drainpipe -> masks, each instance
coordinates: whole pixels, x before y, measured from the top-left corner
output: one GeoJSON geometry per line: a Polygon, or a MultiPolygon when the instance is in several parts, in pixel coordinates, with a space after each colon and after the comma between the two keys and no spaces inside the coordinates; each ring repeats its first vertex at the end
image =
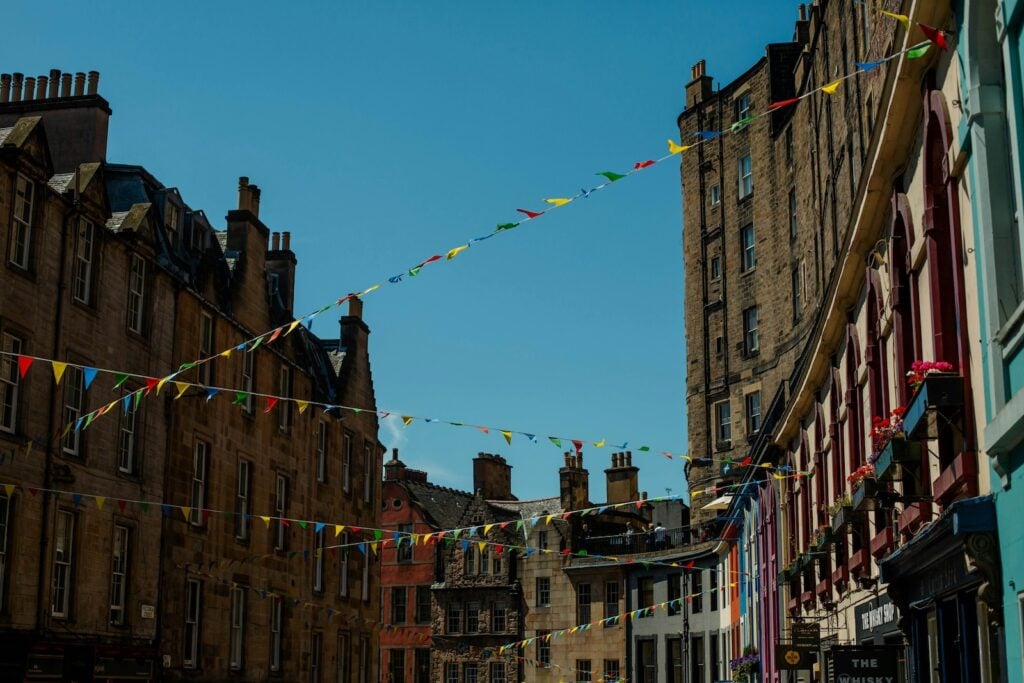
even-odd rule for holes
{"type": "MultiPolygon", "coordinates": [[[[45,452],[40,533],[39,557],[36,598],[37,604],[35,630],[38,634],[43,632],[45,615],[44,598],[47,572],[45,570],[49,536],[48,531],[49,525],[51,474],[53,463],[54,448],[60,448],[60,413],[57,409],[57,383],[50,383],[48,424],[51,437],[46,444],[45,452]]],[[[66,263],[69,223],[77,220],[80,209],[79,175],[76,167],[75,176],[75,191],[71,210],[62,222],[58,285],[54,304],[55,320],[51,357],[55,359],[60,357],[63,300],[66,287],[66,263]]]]}

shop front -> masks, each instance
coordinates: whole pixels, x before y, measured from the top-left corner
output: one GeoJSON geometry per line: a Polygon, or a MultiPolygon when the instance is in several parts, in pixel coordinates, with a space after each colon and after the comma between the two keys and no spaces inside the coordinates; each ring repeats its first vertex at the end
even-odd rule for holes
{"type": "Polygon", "coordinates": [[[878,594],[854,607],[855,627],[855,641],[858,646],[884,646],[895,652],[896,668],[897,673],[896,682],[903,683],[908,680],[906,642],[903,633],[899,628],[900,612],[896,604],[886,594],[878,594]]]}
{"type": "MultiPolygon", "coordinates": [[[[881,562],[881,577],[898,612],[891,612],[909,643],[907,666],[908,680],[914,683],[935,681],[969,683],[1001,680],[1002,648],[998,544],[995,511],[991,495],[956,501],[946,508],[939,519],[881,562]]],[[[868,624],[886,621],[884,604],[881,613],[866,612],[868,624]]],[[[885,639],[885,635],[871,633],[871,640],[885,639]]],[[[858,640],[862,624],[858,621],[858,640]]]]}

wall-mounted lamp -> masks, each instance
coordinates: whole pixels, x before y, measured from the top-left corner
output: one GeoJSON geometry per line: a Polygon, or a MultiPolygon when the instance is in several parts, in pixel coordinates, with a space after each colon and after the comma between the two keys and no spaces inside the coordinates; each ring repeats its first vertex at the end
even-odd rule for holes
{"type": "Polygon", "coordinates": [[[887,263],[885,256],[887,249],[887,241],[884,239],[879,239],[876,243],[868,255],[869,262],[871,266],[877,268],[882,266],[887,263]]]}

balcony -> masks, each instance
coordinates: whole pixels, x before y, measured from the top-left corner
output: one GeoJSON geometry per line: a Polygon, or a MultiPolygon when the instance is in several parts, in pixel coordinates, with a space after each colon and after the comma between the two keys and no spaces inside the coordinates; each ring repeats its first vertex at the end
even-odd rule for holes
{"type": "Polygon", "coordinates": [[[870,544],[872,556],[878,559],[888,554],[894,547],[894,534],[891,525],[887,527],[875,535],[871,540],[870,544]]]}
{"type": "Polygon", "coordinates": [[[874,464],[877,478],[882,481],[891,481],[898,478],[904,464],[915,465],[919,466],[921,461],[921,443],[904,439],[891,439],[879,454],[874,464]]]}
{"type": "Polygon", "coordinates": [[[956,375],[933,374],[926,376],[908,406],[903,418],[905,431],[909,439],[928,438],[938,438],[940,423],[951,421],[961,412],[964,404],[964,396],[963,377],[956,375]]]}
{"type": "Polygon", "coordinates": [[[901,535],[911,535],[917,531],[923,524],[931,519],[931,505],[927,502],[917,502],[907,506],[898,517],[898,525],[901,535]]]}
{"type": "Polygon", "coordinates": [[[870,574],[870,561],[867,549],[861,549],[850,556],[849,567],[850,573],[856,576],[870,574]]]}
{"type": "Polygon", "coordinates": [[[816,595],[823,601],[832,596],[831,595],[832,583],[830,578],[826,578],[817,583],[815,591],[816,595]]]}
{"type": "Polygon", "coordinates": [[[841,565],[832,572],[832,582],[838,591],[842,592],[849,581],[849,571],[846,565],[841,565]]]}
{"type": "Polygon", "coordinates": [[[962,452],[946,467],[932,483],[933,498],[944,506],[963,493],[967,497],[977,495],[977,455],[973,452],[962,452]]]}
{"type": "Polygon", "coordinates": [[[581,548],[590,556],[620,556],[662,552],[683,547],[690,542],[690,527],[684,527],[672,529],[666,529],[660,534],[653,531],[642,533],[624,534],[605,536],[593,536],[585,538],[581,548]]]}

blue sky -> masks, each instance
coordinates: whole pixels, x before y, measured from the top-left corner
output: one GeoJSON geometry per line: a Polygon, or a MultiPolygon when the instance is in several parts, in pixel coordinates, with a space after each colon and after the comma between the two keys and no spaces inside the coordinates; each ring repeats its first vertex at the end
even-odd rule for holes
{"type": "MultiPolygon", "coordinates": [[[[797,5],[787,0],[716,2],[617,2],[573,0],[507,3],[439,1],[434,2],[218,3],[14,4],[7,9],[3,70],[36,75],[52,69],[101,72],[100,92],[112,103],[109,160],[143,165],[219,225],[236,200],[237,176],[246,175],[263,189],[261,217],[272,230],[290,230],[299,262],[296,309],[307,312],[349,291],[360,290],[517,217],[516,207],[538,208],[543,197],[564,196],[593,185],[600,170],[626,171],[637,161],[661,156],[682,106],[691,64],[705,57],[709,74],[726,82],[761,56],[765,43],[789,40],[797,5]]],[[[398,412],[554,435],[679,452],[686,448],[681,199],[678,166],[674,160],[471,249],[450,263],[425,269],[420,277],[367,296],[364,317],[372,329],[371,352],[379,407],[398,412]]],[[[555,447],[433,424],[385,425],[380,437],[411,466],[427,469],[436,483],[470,489],[472,457],[479,451],[502,453],[513,463],[513,487],[520,499],[556,495],[561,452],[555,447]]],[[[684,491],[681,461],[633,452],[642,487],[655,496],[684,491]]],[[[612,449],[584,448],[594,500],[604,500],[603,474],[612,449]]],[[[313,326],[320,336],[337,335],[336,323],[324,315],[313,326]]]]}

